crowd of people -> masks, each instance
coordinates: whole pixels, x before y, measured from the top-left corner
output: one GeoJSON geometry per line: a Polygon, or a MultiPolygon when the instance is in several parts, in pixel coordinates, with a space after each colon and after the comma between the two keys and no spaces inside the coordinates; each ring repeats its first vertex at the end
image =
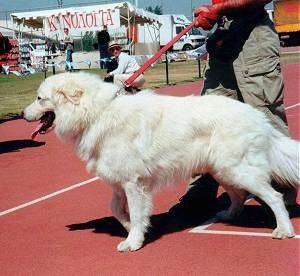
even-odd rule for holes
{"type": "MultiPolygon", "coordinates": [[[[122,51],[122,46],[119,42],[115,40],[111,40],[108,30],[106,25],[103,25],[103,29],[97,32],[97,47],[99,51],[99,59],[100,69],[107,69],[107,74],[105,78],[106,81],[113,82],[118,85],[124,87],[124,81],[128,79],[134,72],[140,68],[140,67],[135,59],[127,53],[122,51]]],[[[70,32],[68,28],[63,28],[64,33],[62,39],[60,40],[59,47],[60,50],[65,52],[66,71],[72,71],[74,68],[73,63],[74,39],[70,32]]],[[[145,82],[146,81],[142,73],[133,83],[132,86],[137,90],[142,87],[145,82]]],[[[47,45],[49,49],[53,48],[53,45],[47,45]]]]}

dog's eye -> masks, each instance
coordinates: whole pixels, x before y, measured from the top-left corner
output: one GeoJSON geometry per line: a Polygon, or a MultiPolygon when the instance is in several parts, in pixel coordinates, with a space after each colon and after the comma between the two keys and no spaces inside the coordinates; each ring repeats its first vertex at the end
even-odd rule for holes
{"type": "Polygon", "coordinates": [[[41,96],[40,98],[38,95],[37,100],[41,100],[41,96]]]}

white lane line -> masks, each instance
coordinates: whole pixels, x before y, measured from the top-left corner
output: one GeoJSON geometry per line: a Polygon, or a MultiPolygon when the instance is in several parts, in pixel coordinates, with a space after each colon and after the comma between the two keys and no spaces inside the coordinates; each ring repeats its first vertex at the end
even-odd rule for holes
{"type": "Polygon", "coordinates": [[[290,106],[285,107],[285,111],[286,110],[297,107],[298,106],[300,106],[300,103],[295,104],[290,106]]]}
{"type": "Polygon", "coordinates": [[[193,233],[196,228],[198,232],[199,231],[202,231],[209,227],[218,221],[218,219],[214,217],[210,219],[205,222],[199,226],[196,227],[189,231],[189,232],[193,233]]]}
{"type": "MultiPolygon", "coordinates": [[[[208,230],[202,229],[198,227],[196,227],[189,231],[189,232],[193,233],[202,234],[211,234],[224,235],[228,235],[247,236],[257,236],[268,237],[272,237],[271,233],[266,233],[250,232],[236,231],[232,231],[208,230]]],[[[294,238],[300,238],[300,235],[295,235],[294,238]]]]}
{"type": "Polygon", "coordinates": [[[77,188],[88,184],[95,181],[99,179],[99,177],[95,177],[79,183],[78,183],[63,189],[57,191],[42,197],[36,199],[26,203],[20,205],[1,212],[0,211],[0,216],[1,216],[14,212],[18,210],[29,206],[40,202],[56,196],[63,193],[77,188]]]}
{"type": "MultiPolygon", "coordinates": [[[[190,230],[189,232],[193,233],[193,230],[196,229],[198,230],[196,231],[200,231],[204,230],[209,227],[215,223],[219,221],[220,220],[216,217],[214,217],[206,221],[202,224],[190,230]]],[[[245,202],[245,204],[252,200],[254,197],[254,196],[250,194],[245,202]]]]}
{"type": "MultiPolygon", "coordinates": [[[[210,234],[229,235],[249,236],[255,236],[272,237],[271,233],[264,233],[250,232],[236,231],[216,230],[212,230],[206,229],[215,223],[219,221],[218,220],[216,217],[213,217],[202,224],[190,230],[189,233],[204,234],[210,234]]],[[[251,194],[245,202],[246,203],[247,203],[253,199],[253,197],[251,194]]],[[[295,235],[294,239],[295,238],[300,238],[300,235],[295,235]]]]}

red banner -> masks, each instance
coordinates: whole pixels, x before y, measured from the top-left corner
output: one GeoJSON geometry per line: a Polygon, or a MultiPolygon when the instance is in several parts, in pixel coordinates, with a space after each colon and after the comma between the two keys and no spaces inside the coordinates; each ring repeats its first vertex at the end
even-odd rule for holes
{"type": "Polygon", "coordinates": [[[94,31],[101,30],[104,24],[111,28],[120,28],[120,16],[119,9],[109,10],[111,9],[104,10],[102,9],[97,11],[88,11],[84,12],[80,11],[74,11],[63,14],[54,15],[45,18],[45,32],[46,36],[51,37],[56,34],[60,34],[63,28],[68,28],[71,33],[77,33],[83,31],[94,31]]]}

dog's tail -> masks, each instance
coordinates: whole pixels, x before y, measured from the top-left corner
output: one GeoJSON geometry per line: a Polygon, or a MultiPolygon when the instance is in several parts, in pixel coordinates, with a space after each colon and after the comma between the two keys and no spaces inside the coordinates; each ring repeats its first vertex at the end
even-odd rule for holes
{"type": "Polygon", "coordinates": [[[272,127],[271,133],[272,139],[271,137],[269,152],[269,159],[271,163],[272,173],[272,177],[279,183],[292,186],[298,189],[300,185],[299,174],[299,155],[300,143],[297,141],[285,136],[278,131],[272,127]]]}

